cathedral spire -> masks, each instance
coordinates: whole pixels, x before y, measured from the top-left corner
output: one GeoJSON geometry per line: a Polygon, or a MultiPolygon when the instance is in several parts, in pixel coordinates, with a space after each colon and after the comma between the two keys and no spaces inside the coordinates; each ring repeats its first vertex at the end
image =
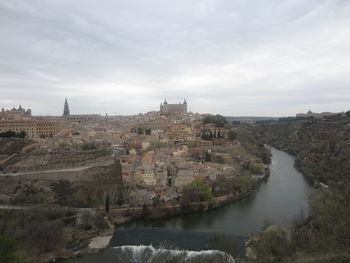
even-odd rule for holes
{"type": "Polygon", "coordinates": [[[63,116],[69,116],[70,114],[69,106],[66,97],[65,100],[64,107],[63,116]]]}

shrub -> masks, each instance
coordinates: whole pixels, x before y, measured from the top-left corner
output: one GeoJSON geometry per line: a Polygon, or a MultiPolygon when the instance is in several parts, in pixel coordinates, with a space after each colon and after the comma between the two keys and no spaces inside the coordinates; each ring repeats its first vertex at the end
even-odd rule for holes
{"type": "Polygon", "coordinates": [[[213,197],[211,189],[202,179],[195,179],[194,181],[186,185],[183,190],[182,197],[183,201],[188,202],[213,202],[213,197]]]}
{"type": "Polygon", "coordinates": [[[235,131],[231,130],[230,130],[228,134],[228,138],[233,141],[234,140],[237,138],[237,133],[235,131]]]}
{"type": "Polygon", "coordinates": [[[292,256],[294,254],[295,250],[292,243],[288,238],[286,232],[281,229],[271,231],[266,231],[260,234],[258,238],[252,241],[251,245],[257,254],[258,262],[283,262],[284,258],[292,256]]]}
{"type": "Polygon", "coordinates": [[[40,222],[40,224],[36,225],[36,227],[35,231],[29,239],[30,240],[27,241],[32,240],[32,241],[41,253],[43,253],[51,251],[62,243],[63,239],[63,223],[59,220],[53,220],[55,221],[50,221],[40,222]]]}
{"type": "Polygon", "coordinates": [[[11,138],[15,137],[20,138],[24,138],[26,137],[26,133],[25,131],[17,132],[19,133],[11,131],[5,131],[7,132],[2,132],[0,133],[0,137],[7,138],[11,138]]]}
{"type": "Polygon", "coordinates": [[[238,183],[240,187],[240,191],[243,192],[244,192],[251,189],[253,185],[253,181],[254,182],[252,178],[250,177],[243,176],[245,177],[241,177],[238,179],[238,183]]]}
{"type": "Polygon", "coordinates": [[[216,124],[217,127],[223,127],[227,122],[227,120],[221,115],[217,114],[217,115],[214,116],[214,115],[207,116],[202,120],[203,124],[207,124],[211,123],[216,124]]]}
{"type": "Polygon", "coordinates": [[[5,235],[0,235],[0,262],[3,263],[13,263],[16,259],[15,253],[16,251],[16,245],[15,241],[11,238],[5,235]]]}
{"type": "Polygon", "coordinates": [[[97,229],[102,230],[106,229],[108,228],[108,224],[105,219],[103,215],[99,213],[98,215],[97,213],[94,219],[94,224],[97,229]]]}
{"type": "Polygon", "coordinates": [[[119,159],[115,161],[111,167],[111,172],[112,176],[116,178],[118,182],[121,181],[122,177],[122,168],[120,160],[119,159]]]}
{"type": "Polygon", "coordinates": [[[233,193],[236,189],[236,178],[230,174],[226,176],[218,176],[214,182],[213,183],[213,191],[216,196],[225,195],[231,193],[233,193]]]}
{"type": "Polygon", "coordinates": [[[260,163],[254,163],[249,165],[249,170],[254,174],[264,174],[264,165],[260,163]]]}
{"type": "Polygon", "coordinates": [[[73,186],[72,183],[67,180],[60,180],[56,182],[55,182],[50,185],[51,190],[53,191],[57,200],[59,204],[64,205],[68,205],[69,200],[74,192],[73,186]]]}
{"type": "Polygon", "coordinates": [[[97,149],[97,147],[95,143],[91,142],[87,142],[87,143],[82,144],[81,149],[85,151],[86,150],[93,150],[97,149]]]}

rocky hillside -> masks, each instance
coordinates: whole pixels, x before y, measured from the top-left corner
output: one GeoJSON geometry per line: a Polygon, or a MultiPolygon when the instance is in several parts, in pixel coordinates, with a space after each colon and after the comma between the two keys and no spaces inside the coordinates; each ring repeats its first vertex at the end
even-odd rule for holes
{"type": "Polygon", "coordinates": [[[84,150],[83,149],[75,150],[50,150],[45,147],[41,147],[41,143],[25,139],[14,138],[8,139],[0,138],[0,173],[9,173],[24,172],[48,170],[68,168],[72,168],[90,165],[96,163],[100,163],[109,159],[112,153],[111,147],[84,150]]]}
{"type": "Polygon", "coordinates": [[[312,181],[327,183],[343,181],[345,177],[350,178],[350,117],[334,117],[336,118],[303,120],[289,120],[272,122],[256,125],[251,131],[256,137],[260,141],[297,156],[296,165],[306,177],[312,181]]]}
{"type": "Polygon", "coordinates": [[[6,138],[0,138],[0,159],[6,158],[7,157],[12,154],[20,152],[24,149],[23,148],[35,142],[32,141],[27,139],[17,138],[10,138],[12,139],[6,138]]]}

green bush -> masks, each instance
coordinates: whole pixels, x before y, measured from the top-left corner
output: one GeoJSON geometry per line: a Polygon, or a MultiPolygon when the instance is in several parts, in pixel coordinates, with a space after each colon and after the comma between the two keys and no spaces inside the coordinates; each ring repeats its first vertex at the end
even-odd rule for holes
{"type": "Polygon", "coordinates": [[[228,134],[228,138],[233,141],[234,140],[237,138],[237,133],[235,131],[231,130],[230,130],[228,134]]]}
{"type": "Polygon", "coordinates": [[[256,253],[257,257],[257,262],[283,262],[283,258],[284,259],[293,255],[295,251],[293,244],[288,238],[286,232],[281,229],[276,230],[264,232],[259,235],[258,239],[252,241],[251,246],[256,253]]]}
{"type": "Polygon", "coordinates": [[[116,178],[118,182],[122,180],[122,167],[119,159],[115,161],[111,167],[111,172],[113,176],[114,177],[116,178]]]}
{"type": "Polygon", "coordinates": [[[221,115],[217,114],[217,115],[214,116],[214,115],[207,116],[202,120],[203,124],[210,124],[210,123],[214,124],[218,127],[223,127],[227,122],[227,120],[221,115]]]}
{"type": "Polygon", "coordinates": [[[95,143],[93,142],[89,142],[82,144],[81,148],[85,151],[86,150],[93,150],[97,149],[97,147],[95,143]]]}
{"type": "Polygon", "coordinates": [[[27,134],[26,133],[25,131],[17,132],[19,133],[11,131],[5,131],[7,132],[2,132],[0,133],[0,137],[7,138],[11,138],[15,137],[20,138],[25,138],[27,134]]]}
{"type": "Polygon", "coordinates": [[[3,263],[12,263],[16,261],[16,257],[15,255],[16,249],[16,245],[15,241],[11,238],[5,235],[0,235],[0,262],[3,263]]]}
{"type": "Polygon", "coordinates": [[[70,181],[66,180],[59,180],[59,181],[52,183],[51,183],[50,187],[54,194],[56,199],[60,205],[67,206],[69,203],[69,199],[70,199],[72,194],[75,192],[73,186],[73,185],[70,181]]]}
{"type": "Polygon", "coordinates": [[[213,202],[213,195],[211,189],[212,188],[203,181],[205,180],[199,179],[195,179],[194,181],[186,185],[183,190],[182,197],[182,201],[185,202],[213,202]]]}
{"type": "Polygon", "coordinates": [[[264,165],[260,163],[252,163],[254,164],[250,164],[249,167],[250,172],[252,172],[254,174],[264,174],[264,165]]]}
{"type": "Polygon", "coordinates": [[[254,181],[251,177],[243,176],[238,179],[238,184],[240,188],[241,193],[242,192],[246,192],[246,191],[251,189],[253,186],[254,181]]]}

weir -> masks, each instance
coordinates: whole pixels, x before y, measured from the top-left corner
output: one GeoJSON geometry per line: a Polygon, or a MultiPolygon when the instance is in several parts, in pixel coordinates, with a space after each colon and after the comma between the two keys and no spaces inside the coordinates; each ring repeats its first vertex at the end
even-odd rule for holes
{"type": "Polygon", "coordinates": [[[240,249],[248,239],[248,237],[244,237],[231,235],[221,235],[215,233],[191,231],[173,229],[157,228],[133,228],[131,229],[123,229],[117,230],[110,243],[111,247],[130,245],[151,245],[155,248],[160,248],[175,249],[196,251],[217,249],[218,245],[215,241],[215,235],[222,237],[227,240],[236,241],[240,249]]]}

